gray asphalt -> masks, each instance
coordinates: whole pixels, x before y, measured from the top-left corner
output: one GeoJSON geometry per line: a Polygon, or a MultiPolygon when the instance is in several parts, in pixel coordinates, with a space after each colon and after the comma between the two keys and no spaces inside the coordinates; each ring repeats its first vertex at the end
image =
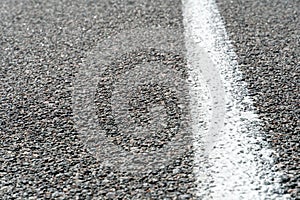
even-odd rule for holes
{"type": "Polygon", "coordinates": [[[284,186],[283,193],[290,193],[295,198],[300,198],[300,125],[300,110],[299,106],[300,98],[300,36],[300,1],[285,1],[281,0],[269,1],[240,1],[236,0],[230,1],[217,1],[220,12],[224,20],[228,34],[234,45],[238,58],[239,65],[244,74],[244,78],[248,85],[249,92],[254,101],[255,106],[260,118],[264,122],[263,129],[266,139],[276,151],[276,168],[283,173],[282,182],[284,186]]]}
{"type": "MultiPolygon", "coordinates": [[[[183,155],[179,155],[170,162],[157,169],[144,171],[130,172],[122,171],[116,167],[103,164],[106,160],[98,158],[88,149],[78,130],[74,128],[75,124],[72,109],[72,88],[74,84],[74,79],[81,66],[85,66],[90,52],[94,51],[101,42],[125,30],[134,30],[138,28],[147,28],[152,26],[176,30],[177,35],[183,35],[183,30],[180,1],[150,1],[137,3],[133,1],[105,1],[89,2],[73,1],[49,1],[45,2],[31,1],[1,1],[1,72],[1,107],[0,111],[1,133],[1,172],[0,193],[1,199],[34,199],[38,198],[55,199],[89,199],[93,197],[97,199],[172,199],[176,198],[185,199],[191,199],[195,188],[192,170],[192,155],[191,144],[185,147],[186,151],[183,155]]],[[[139,53],[140,60],[150,59],[157,62],[167,62],[167,65],[179,64],[177,53],[171,52],[163,52],[147,49],[143,52],[128,52],[134,54],[139,53]]],[[[162,132],[161,140],[147,141],[150,146],[158,146],[170,137],[162,132]]],[[[118,61],[117,57],[123,56],[129,63],[134,62],[129,55],[116,55],[116,64],[118,61]]],[[[112,136],[113,143],[118,143],[118,138],[113,137],[111,131],[107,127],[107,137],[112,136]]],[[[122,146],[130,148],[129,140],[123,137],[122,146]]],[[[103,123],[101,116],[106,114],[100,109],[104,106],[100,103],[99,109],[100,115],[99,120],[103,123]]],[[[133,137],[133,147],[138,146],[137,139],[133,137]]],[[[159,99],[164,100],[161,94],[157,94],[159,99]]],[[[103,126],[108,125],[105,117],[103,126]]],[[[106,95],[100,91],[100,98],[106,95]]],[[[175,107],[171,105],[169,112],[175,107]]],[[[108,75],[111,79],[113,74],[108,75]]]]}
{"type": "MultiPolygon", "coordinates": [[[[21,1],[3,0],[0,4],[0,146],[0,199],[177,199],[194,199],[196,187],[192,170],[193,160],[193,153],[191,145],[187,145],[182,153],[157,169],[137,172],[127,172],[116,167],[107,165],[88,148],[76,126],[74,118],[72,95],[76,75],[86,63],[99,44],[125,30],[142,29],[152,27],[176,30],[176,35],[183,35],[182,6],[179,0],[162,0],[139,2],[129,0],[93,1],[86,2],[78,0],[66,1],[21,1]]],[[[265,123],[266,138],[277,152],[277,169],[285,173],[282,179],[283,190],[277,193],[291,193],[295,199],[300,196],[299,153],[299,69],[300,60],[299,15],[300,1],[294,1],[228,1],[218,1],[219,10],[224,19],[228,33],[236,49],[239,62],[260,117],[265,123]]],[[[122,64],[138,62],[130,57],[138,55],[142,60],[160,62],[166,65],[176,63],[184,75],[184,58],[177,52],[161,52],[154,49],[125,55],[116,55],[115,64],[122,68],[122,64]]],[[[107,138],[112,137],[112,142],[125,148],[141,147],[134,141],[130,147],[122,137],[113,135],[112,127],[107,127],[107,138]]],[[[171,133],[164,137],[160,137],[162,144],[147,139],[150,147],[158,148],[175,136],[171,133]]],[[[158,95],[158,100],[166,100],[158,91],[169,92],[162,88],[149,91],[149,87],[140,87],[140,92],[158,95]]],[[[174,96],[175,103],[166,108],[175,108],[175,115],[181,113],[176,105],[180,104],[174,96]]],[[[111,112],[104,116],[104,126],[108,124],[111,112]]],[[[141,121],[147,121],[148,115],[136,116],[141,121]]],[[[138,97],[133,98],[132,104],[143,103],[138,97]]],[[[145,110],[136,105],[137,115],[145,110]]]]}

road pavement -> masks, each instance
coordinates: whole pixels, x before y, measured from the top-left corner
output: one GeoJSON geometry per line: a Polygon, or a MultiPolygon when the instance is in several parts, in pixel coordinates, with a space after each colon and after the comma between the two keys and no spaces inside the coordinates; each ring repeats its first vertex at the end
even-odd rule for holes
{"type": "Polygon", "coordinates": [[[238,62],[240,67],[243,72],[245,80],[248,84],[248,88],[252,97],[255,101],[255,106],[260,118],[264,124],[263,131],[265,134],[265,139],[276,151],[276,165],[278,170],[284,173],[282,181],[285,186],[283,190],[286,193],[292,193],[294,197],[299,196],[299,185],[300,179],[299,172],[300,160],[299,143],[300,139],[299,126],[299,70],[300,62],[299,57],[300,51],[299,46],[300,40],[299,35],[299,1],[247,1],[243,2],[235,1],[217,1],[219,8],[225,22],[227,31],[235,47],[235,50],[238,56],[238,62]]]}
{"type": "MultiPolygon", "coordinates": [[[[0,199],[197,199],[199,188],[196,183],[197,176],[194,172],[193,132],[190,127],[190,102],[187,64],[183,17],[183,6],[181,1],[161,0],[140,1],[124,0],[83,1],[79,0],[21,1],[3,0],[0,4],[0,146],[0,199]],[[136,161],[132,151],[138,155],[136,161]]],[[[275,163],[274,170],[282,174],[278,184],[282,187],[275,192],[279,195],[290,194],[292,199],[299,198],[300,183],[299,170],[299,41],[299,1],[226,1],[217,1],[217,5],[229,36],[232,42],[243,77],[257,113],[263,124],[262,131],[264,138],[275,151],[275,163]]]]}

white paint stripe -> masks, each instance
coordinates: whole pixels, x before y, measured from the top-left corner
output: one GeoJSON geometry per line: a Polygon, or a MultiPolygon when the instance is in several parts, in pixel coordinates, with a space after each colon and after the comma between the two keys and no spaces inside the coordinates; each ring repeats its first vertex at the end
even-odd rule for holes
{"type": "Polygon", "coordinates": [[[259,131],[260,127],[258,116],[254,113],[251,99],[247,97],[246,83],[242,81],[242,75],[238,68],[236,57],[217,9],[215,2],[211,0],[183,0],[183,9],[188,65],[190,70],[191,80],[190,79],[191,106],[193,122],[193,131],[195,139],[194,145],[195,149],[195,171],[198,187],[198,196],[204,199],[263,199],[268,198],[285,199],[285,197],[275,195],[274,192],[280,190],[277,180],[279,174],[273,172],[271,156],[274,152],[268,148],[268,144],[263,141],[259,131]]]}

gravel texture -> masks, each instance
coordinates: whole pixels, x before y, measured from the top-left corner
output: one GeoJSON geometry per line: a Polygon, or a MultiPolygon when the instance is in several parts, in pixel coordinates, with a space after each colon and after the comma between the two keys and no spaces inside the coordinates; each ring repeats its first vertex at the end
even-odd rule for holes
{"type": "MultiPolygon", "coordinates": [[[[167,165],[162,165],[159,169],[143,171],[138,173],[122,172],[115,168],[103,165],[101,159],[97,159],[87,149],[78,132],[74,127],[74,115],[72,111],[72,82],[80,65],[83,65],[87,56],[101,41],[114,36],[123,30],[153,26],[167,28],[171,27],[183,33],[180,1],[112,1],[90,1],[86,2],[77,0],[68,1],[14,1],[6,0],[0,2],[0,58],[0,160],[0,199],[157,199],[192,199],[195,186],[192,170],[192,147],[187,145],[185,154],[179,155],[167,165]]],[[[167,110],[170,122],[168,126],[176,128],[180,113],[176,103],[168,102],[162,93],[174,94],[166,88],[151,87],[156,89],[150,91],[150,86],[146,85],[139,89],[143,92],[157,93],[158,99],[149,99],[149,104],[161,102],[164,104],[168,103],[167,110]]],[[[159,136],[168,140],[176,134],[176,130],[168,134],[164,132],[159,136]]],[[[166,58],[169,63],[182,62],[177,58],[173,56],[166,58]]],[[[131,102],[134,110],[141,99],[133,97],[131,102]]],[[[141,122],[148,115],[136,116],[141,122]]],[[[155,59],[163,61],[158,52],[155,59]]],[[[144,111],[148,104],[143,107],[136,108],[144,111]]],[[[123,143],[124,148],[128,147],[127,143],[123,143]]],[[[146,57],[150,52],[145,52],[146,57]]],[[[177,97],[173,96],[175,102],[177,97]]]]}
{"type": "MultiPolygon", "coordinates": [[[[127,94],[123,96],[128,99],[128,109],[131,113],[125,113],[128,117],[122,117],[121,113],[115,113],[122,119],[116,120],[113,111],[112,104],[120,109],[124,109],[125,106],[121,104],[119,99],[112,101],[112,92],[118,88],[115,82],[120,80],[122,74],[135,68],[138,64],[150,63],[151,66],[145,66],[148,68],[154,68],[154,62],[160,61],[159,65],[172,69],[176,66],[178,71],[183,71],[182,76],[187,77],[183,58],[169,53],[159,52],[151,49],[150,52],[139,51],[138,53],[133,53],[126,55],[125,59],[129,61],[129,64],[124,64],[124,61],[120,61],[108,67],[101,78],[102,81],[99,82],[96,95],[96,103],[98,110],[98,114],[100,125],[106,132],[107,136],[111,139],[114,144],[119,145],[126,150],[136,147],[142,151],[159,148],[170,141],[178,132],[180,127],[182,117],[182,113],[176,92],[166,85],[160,84],[153,81],[131,86],[130,90],[126,89],[122,92],[127,94]],[[135,134],[137,127],[146,127],[145,130],[140,130],[135,134]],[[154,114],[158,115],[156,121],[150,120],[154,114]],[[151,111],[156,106],[158,110],[151,111]],[[167,109],[163,113],[163,107],[167,109]],[[115,121],[119,121],[118,125],[115,121]]],[[[127,88],[135,82],[129,79],[133,78],[128,76],[124,76],[125,83],[121,84],[127,88]]],[[[134,79],[141,73],[146,73],[146,69],[141,68],[137,70],[138,72],[132,75],[134,79]]],[[[164,70],[158,67],[159,72],[164,70]]],[[[154,69],[151,74],[146,75],[154,75],[154,69]]],[[[121,93],[120,88],[117,92],[121,93]]],[[[158,73],[153,76],[158,76],[158,73]]]]}
{"type": "MultiPolygon", "coordinates": [[[[186,146],[183,154],[174,157],[171,162],[153,170],[134,172],[122,171],[113,166],[107,166],[88,149],[75,126],[72,104],[72,91],[74,78],[80,66],[85,65],[89,53],[101,42],[123,31],[138,28],[154,27],[173,28],[183,35],[181,4],[180,0],[156,0],[144,1],[120,0],[90,1],[70,0],[28,1],[3,0],[0,4],[0,164],[0,199],[194,199],[195,179],[193,173],[193,151],[191,146],[186,146]]],[[[277,150],[277,169],[284,172],[281,181],[284,188],[283,193],[291,193],[295,199],[299,193],[299,76],[299,1],[246,1],[242,2],[225,0],[218,2],[221,14],[224,18],[228,32],[235,46],[241,68],[258,112],[264,123],[265,139],[277,150]]],[[[157,137],[167,143],[177,134],[177,127],[183,115],[179,103],[180,99],[172,89],[149,84],[140,86],[132,90],[130,104],[133,111],[131,116],[138,123],[151,128],[146,119],[152,117],[152,112],[148,105],[153,104],[166,107],[163,114],[167,122],[157,137]],[[148,101],[142,101],[137,92],[144,93],[148,101]]],[[[126,138],[114,134],[108,121],[112,113],[107,109],[107,115],[102,116],[104,107],[103,98],[100,86],[97,95],[99,123],[103,128],[108,126],[107,137],[113,142],[129,152],[133,147],[144,153],[150,148],[161,148],[158,140],[146,137],[146,147],[140,146],[135,135],[130,135],[126,138]],[[124,139],[133,141],[132,146],[128,145],[124,139]]],[[[162,52],[146,50],[142,52],[129,52],[142,57],[143,62],[152,59],[162,63],[183,65],[184,61],[183,56],[173,52],[161,57],[162,52]]],[[[128,53],[125,62],[133,62],[128,53]]]]}
{"type": "Polygon", "coordinates": [[[265,133],[265,139],[277,151],[276,160],[277,170],[283,173],[282,179],[283,193],[288,193],[292,194],[292,198],[300,199],[300,151],[299,108],[300,80],[299,74],[300,60],[300,26],[299,13],[300,1],[285,1],[281,0],[269,1],[252,1],[226,0],[224,1],[217,1],[220,12],[224,20],[228,34],[234,45],[240,67],[244,75],[244,79],[248,84],[248,88],[260,118],[264,122],[263,129],[265,133]]]}

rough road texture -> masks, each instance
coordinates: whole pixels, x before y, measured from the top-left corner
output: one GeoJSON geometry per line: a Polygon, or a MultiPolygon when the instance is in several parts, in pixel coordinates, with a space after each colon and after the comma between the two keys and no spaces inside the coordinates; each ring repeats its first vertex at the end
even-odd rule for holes
{"type": "Polygon", "coordinates": [[[87,2],[79,1],[9,1],[0,2],[0,57],[0,139],[0,199],[34,199],[38,198],[53,199],[128,199],[155,199],[162,198],[171,199],[175,198],[186,199],[192,198],[194,187],[194,180],[192,172],[192,152],[187,152],[186,156],[180,156],[170,165],[160,169],[141,174],[120,173],[116,169],[104,167],[85,148],[74,127],[71,96],[72,81],[79,65],[84,61],[85,55],[101,41],[110,37],[125,29],[132,29],[136,27],[148,27],[152,25],[164,27],[172,27],[183,33],[180,1],[129,1],[91,1],[87,2]]]}
{"type": "Polygon", "coordinates": [[[226,0],[224,1],[218,1],[219,10],[224,20],[228,34],[234,45],[240,67],[244,74],[245,81],[248,83],[248,88],[253,99],[261,120],[264,122],[263,130],[266,135],[266,139],[277,152],[277,158],[276,163],[278,170],[284,173],[282,180],[284,187],[284,193],[291,193],[294,198],[300,198],[300,128],[300,110],[299,105],[300,83],[299,71],[300,63],[300,20],[299,15],[300,1],[285,1],[281,0],[271,1],[252,1],[226,0]]]}
{"type": "MultiPolygon", "coordinates": [[[[181,5],[180,0],[122,1],[91,1],[87,3],[76,0],[25,1],[2,0],[0,4],[0,157],[0,199],[93,199],[172,199],[192,199],[195,186],[192,171],[192,151],[175,159],[172,164],[160,169],[141,174],[120,173],[114,168],[103,167],[84,147],[84,143],[79,138],[78,133],[74,126],[71,95],[72,81],[79,66],[83,63],[86,56],[99,42],[117,34],[122,30],[143,27],[156,26],[177,28],[179,32],[183,32],[181,5]]],[[[249,1],[243,2],[225,0],[218,4],[231,38],[236,47],[239,61],[261,117],[265,122],[266,138],[278,152],[277,168],[286,173],[281,182],[286,186],[284,192],[292,193],[295,198],[299,189],[299,78],[299,1],[249,1]]]]}

